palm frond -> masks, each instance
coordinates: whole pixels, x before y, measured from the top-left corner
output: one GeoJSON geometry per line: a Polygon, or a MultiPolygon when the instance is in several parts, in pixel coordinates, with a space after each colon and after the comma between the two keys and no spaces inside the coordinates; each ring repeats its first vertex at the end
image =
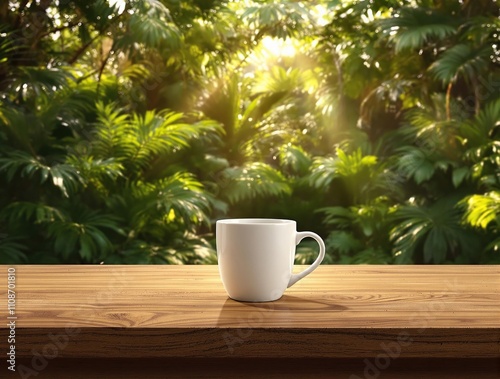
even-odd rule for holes
{"type": "Polygon", "coordinates": [[[140,165],[142,162],[147,163],[152,156],[162,154],[160,153],[171,151],[176,148],[184,147],[188,145],[187,139],[185,137],[185,133],[182,132],[183,125],[176,124],[174,123],[182,118],[182,114],[176,113],[165,114],[165,118],[153,111],[147,111],[144,116],[133,114],[132,125],[134,132],[133,138],[136,145],[136,150],[132,159],[140,165]],[[181,133],[176,133],[176,129],[180,129],[181,133]],[[176,126],[171,126],[173,124],[176,126]]]}
{"type": "Polygon", "coordinates": [[[301,3],[292,3],[284,1],[269,3],[260,3],[256,6],[248,7],[240,16],[253,28],[257,30],[262,31],[271,36],[281,38],[291,37],[301,32],[301,25],[307,24],[314,19],[308,7],[301,3]]]}
{"type": "Polygon", "coordinates": [[[118,40],[117,45],[121,48],[131,48],[136,44],[141,44],[150,48],[166,48],[179,49],[182,39],[180,31],[177,26],[173,21],[168,9],[161,1],[153,0],[140,0],[134,5],[135,11],[128,20],[128,26],[130,33],[118,40]]]}
{"type": "Polygon", "coordinates": [[[142,81],[151,78],[152,74],[153,67],[148,67],[144,64],[140,63],[134,63],[136,64],[131,64],[122,70],[121,76],[132,80],[142,81]]]}
{"type": "Polygon", "coordinates": [[[208,216],[211,206],[210,196],[203,190],[203,186],[191,173],[179,172],[173,175],[152,183],[137,181],[127,187],[119,194],[112,195],[107,201],[108,207],[116,214],[127,220],[129,227],[134,235],[145,233],[160,238],[171,226],[175,229],[182,225],[182,228],[192,231],[197,226],[203,223],[208,223],[208,216]]]}
{"type": "Polygon", "coordinates": [[[318,209],[318,212],[321,212],[325,214],[324,223],[328,225],[333,225],[337,228],[343,229],[351,226],[354,220],[354,216],[350,209],[345,207],[338,206],[329,207],[323,208],[318,209]]]}
{"type": "Polygon", "coordinates": [[[61,220],[55,220],[47,225],[47,231],[48,236],[53,239],[55,251],[68,259],[74,252],[78,252],[79,257],[85,262],[94,263],[101,258],[113,250],[113,246],[104,230],[111,230],[118,234],[124,234],[119,224],[119,220],[116,216],[99,212],[80,205],[76,205],[71,208],[71,212],[65,213],[65,217],[61,220]]]}
{"type": "Polygon", "coordinates": [[[452,181],[455,188],[457,188],[466,180],[470,178],[471,174],[471,170],[470,168],[466,166],[461,166],[463,167],[457,167],[453,169],[452,174],[452,181]]]}
{"type": "Polygon", "coordinates": [[[37,140],[43,139],[43,135],[45,134],[42,123],[35,116],[15,107],[0,102],[0,125],[5,133],[5,138],[10,142],[9,145],[13,147],[18,147],[28,151],[36,151],[35,147],[37,140]]]}
{"type": "Polygon", "coordinates": [[[66,161],[70,166],[74,167],[82,178],[82,182],[86,184],[93,183],[99,187],[104,188],[106,184],[113,183],[117,178],[122,177],[124,168],[123,165],[113,158],[103,159],[97,159],[91,156],[81,156],[69,155],[66,161]]]}
{"type": "Polygon", "coordinates": [[[410,146],[399,148],[401,155],[397,163],[398,169],[403,172],[405,176],[413,178],[418,185],[432,178],[436,170],[434,162],[431,158],[429,153],[423,149],[410,146]]]}
{"type": "Polygon", "coordinates": [[[123,159],[134,154],[136,147],[136,143],[131,136],[133,130],[128,115],[122,113],[114,104],[96,103],[97,119],[97,124],[95,128],[95,136],[92,142],[92,152],[99,158],[108,158],[115,157],[119,159],[123,159]]]}
{"type": "Polygon", "coordinates": [[[317,211],[325,214],[324,223],[333,226],[337,229],[348,229],[355,231],[365,239],[368,239],[374,236],[383,229],[386,224],[391,208],[388,203],[388,197],[381,196],[376,198],[369,203],[365,204],[354,205],[348,208],[339,206],[321,208],[317,211]]]}
{"type": "Polygon", "coordinates": [[[100,158],[108,158],[115,157],[120,161],[135,169],[145,169],[156,156],[163,154],[168,154],[189,146],[191,141],[199,139],[208,135],[216,135],[222,131],[219,124],[209,120],[204,120],[191,124],[183,123],[184,114],[168,111],[157,112],[148,110],[144,115],[134,114],[130,116],[123,114],[111,104],[105,105],[98,103],[97,107],[99,120],[96,126],[96,136],[93,142],[93,152],[100,158]]]}
{"type": "Polygon", "coordinates": [[[296,68],[294,69],[290,68],[286,70],[282,67],[278,66],[273,66],[270,71],[266,71],[256,74],[258,75],[252,88],[252,94],[257,95],[263,94],[267,95],[285,93],[291,93],[301,87],[303,82],[302,71],[296,68]]]}
{"type": "Polygon", "coordinates": [[[38,108],[36,114],[38,118],[49,131],[53,129],[53,124],[60,124],[70,128],[75,134],[82,131],[86,126],[85,121],[87,114],[95,114],[95,100],[98,95],[98,89],[96,83],[79,83],[71,81],[65,86],[46,96],[41,96],[37,98],[38,108]]]}
{"type": "Polygon", "coordinates": [[[474,119],[463,122],[459,127],[459,137],[461,141],[466,148],[473,149],[468,152],[479,157],[484,156],[484,150],[490,148],[492,144],[498,144],[498,140],[497,136],[499,131],[500,121],[500,98],[487,104],[474,119]]]}
{"type": "Polygon", "coordinates": [[[134,239],[127,243],[121,251],[116,255],[107,257],[104,261],[108,263],[145,264],[217,264],[217,258],[216,253],[207,240],[186,231],[184,234],[178,234],[166,244],[161,242],[145,241],[141,239],[134,239]]]}
{"type": "Polygon", "coordinates": [[[16,174],[22,177],[32,178],[36,176],[40,179],[40,183],[44,183],[50,179],[53,185],[59,188],[67,198],[70,192],[75,192],[82,182],[81,177],[77,170],[71,165],[63,163],[57,163],[53,165],[49,165],[43,162],[41,157],[37,157],[19,150],[13,150],[4,154],[4,157],[0,157],[0,172],[4,171],[9,182],[13,180],[16,174]]]}
{"type": "Polygon", "coordinates": [[[311,173],[310,180],[312,185],[317,188],[328,188],[333,180],[337,175],[337,165],[338,159],[331,157],[319,157],[314,160],[311,173]]]}
{"type": "Polygon", "coordinates": [[[353,256],[347,259],[344,256],[344,261],[340,263],[349,264],[388,264],[393,263],[393,259],[387,253],[383,248],[378,248],[370,247],[360,251],[353,256]]]}
{"type": "Polygon", "coordinates": [[[487,104],[474,119],[467,120],[459,125],[459,129],[457,134],[457,138],[461,143],[464,150],[464,156],[468,162],[473,164],[470,168],[470,175],[473,179],[478,180],[484,188],[491,189],[500,188],[500,144],[499,140],[500,134],[500,99],[487,104]]]}
{"type": "Polygon", "coordinates": [[[28,259],[26,253],[28,251],[28,247],[19,242],[21,239],[14,237],[7,237],[2,235],[0,238],[0,264],[19,264],[28,262],[28,259]]]}
{"type": "Polygon", "coordinates": [[[330,233],[326,239],[325,244],[328,250],[341,255],[349,255],[361,251],[364,246],[362,242],[355,236],[351,233],[347,231],[341,231],[337,230],[330,233]]]}
{"type": "Polygon", "coordinates": [[[446,100],[444,96],[436,94],[431,97],[431,105],[416,107],[408,111],[405,117],[408,123],[396,132],[400,136],[409,144],[416,142],[420,145],[424,145],[432,149],[440,148],[443,144],[452,139],[456,130],[457,121],[461,121],[467,117],[461,112],[461,108],[458,103],[452,102],[451,106],[453,119],[449,121],[446,106],[446,100]]]}
{"type": "Polygon", "coordinates": [[[119,6],[118,2],[113,2],[105,0],[95,0],[89,3],[77,1],[75,5],[78,7],[78,13],[83,15],[89,24],[92,24],[95,28],[101,32],[106,30],[109,25],[110,20],[116,19],[119,15],[119,6]]]}
{"type": "Polygon", "coordinates": [[[180,32],[174,23],[157,17],[151,17],[150,12],[146,14],[135,14],[130,18],[129,25],[132,32],[129,36],[131,40],[126,42],[130,45],[134,42],[153,48],[158,48],[166,45],[167,46],[173,48],[179,48],[181,41],[181,37],[180,32]]]}
{"type": "Polygon", "coordinates": [[[466,208],[464,216],[464,221],[474,227],[485,229],[492,227],[500,231],[500,192],[496,191],[492,191],[484,194],[485,195],[474,195],[467,197],[459,203],[466,208]]]}
{"type": "Polygon", "coordinates": [[[208,195],[203,190],[203,186],[192,174],[180,172],[161,180],[155,184],[156,208],[162,210],[166,220],[175,220],[180,217],[186,225],[196,225],[209,222],[208,215],[210,208],[210,203],[208,195]]]}
{"type": "Polygon", "coordinates": [[[394,245],[394,255],[397,263],[407,263],[411,261],[416,249],[422,249],[424,262],[443,263],[450,254],[456,254],[461,250],[466,250],[469,243],[468,236],[460,225],[461,211],[455,207],[455,201],[445,198],[428,207],[408,205],[399,206],[393,214],[394,220],[400,222],[390,231],[390,238],[394,245]]]}
{"type": "Polygon", "coordinates": [[[0,41],[0,64],[5,64],[9,62],[12,58],[14,53],[18,47],[16,45],[14,36],[12,32],[8,29],[7,25],[0,25],[0,34],[2,35],[2,39],[0,41]]]}
{"type": "Polygon", "coordinates": [[[67,86],[70,81],[74,81],[75,78],[70,69],[63,67],[56,68],[38,67],[31,67],[26,66],[18,68],[19,72],[15,76],[9,84],[12,92],[16,92],[21,94],[23,98],[34,96],[41,96],[52,93],[67,86]]]}
{"type": "Polygon", "coordinates": [[[222,189],[224,196],[228,199],[230,203],[235,203],[247,199],[252,199],[258,197],[277,197],[291,194],[291,188],[288,181],[281,172],[264,163],[254,162],[245,165],[241,167],[232,167],[224,170],[223,175],[226,183],[222,189]]]}
{"type": "Polygon", "coordinates": [[[488,66],[489,57],[492,53],[491,46],[482,46],[477,48],[464,44],[458,44],[445,51],[431,66],[430,70],[436,78],[446,84],[456,81],[459,76],[469,80],[480,75],[488,66]]]}
{"type": "Polygon", "coordinates": [[[397,149],[399,156],[396,165],[397,169],[407,177],[412,178],[418,185],[429,180],[433,177],[437,170],[446,171],[447,169],[456,165],[454,161],[441,156],[436,152],[429,151],[425,148],[421,147],[405,146],[397,149]]]}
{"type": "Polygon", "coordinates": [[[64,214],[60,209],[46,204],[22,201],[13,202],[6,206],[0,213],[0,219],[4,220],[9,223],[14,223],[22,221],[28,221],[36,223],[34,224],[49,223],[57,220],[61,221],[65,218],[64,214]]]}
{"type": "Polygon", "coordinates": [[[282,146],[279,150],[279,158],[281,167],[286,170],[296,175],[305,175],[308,171],[312,164],[312,160],[308,153],[301,147],[289,143],[282,146]]]}
{"type": "Polygon", "coordinates": [[[317,188],[327,188],[335,178],[345,178],[363,175],[369,176],[373,169],[377,164],[377,157],[372,155],[363,155],[362,151],[359,148],[350,154],[348,154],[339,148],[336,150],[337,156],[335,157],[319,157],[314,160],[310,177],[311,184],[317,188]]]}
{"type": "Polygon", "coordinates": [[[385,19],[380,22],[383,29],[391,35],[395,41],[396,53],[406,49],[414,49],[422,47],[429,42],[430,39],[442,40],[447,37],[457,32],[456,21],[452,17],[435,10],[420,8],[408,8],[404,7],[399,10],[397,17],[385,19]]]}

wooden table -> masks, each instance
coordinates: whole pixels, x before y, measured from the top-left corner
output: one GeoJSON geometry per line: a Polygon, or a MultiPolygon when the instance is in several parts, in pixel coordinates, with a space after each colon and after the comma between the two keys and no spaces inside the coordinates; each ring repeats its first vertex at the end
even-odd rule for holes
{"type": "MultiPolygon", "coordinates": [[[[16,266],[15,294],[15,343],[17,374],[6,376],[41,378],[191,378],[246,377],[261,378],[294,377],[362,378],[500,378],[500,266],[321,266],[312,274],[289,289],[280,300],[270,303],[240,303],[227,298],[215,266],[16,266]],[[26,374],[19,376],[19,368],[26,374]]],[[[3,357],[9,352],[6,295],[8,266],[2,266],[0,282],[2,324],[1,351],[3,357]]],[[[0,377],[10,373],[3,358],[0,377]]]]}

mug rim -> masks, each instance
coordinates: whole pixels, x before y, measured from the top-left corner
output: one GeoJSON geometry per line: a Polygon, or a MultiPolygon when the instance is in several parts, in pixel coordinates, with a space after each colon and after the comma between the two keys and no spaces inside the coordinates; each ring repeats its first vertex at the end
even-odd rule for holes
{"type": "Polygon", "coordinates": [[[285,219],[263,218],[229,218],[227,219],[221,219],[216,221],[217,224],[234,225],[287,225],[294,224],[297,222],[294,220],[285,219]]]}

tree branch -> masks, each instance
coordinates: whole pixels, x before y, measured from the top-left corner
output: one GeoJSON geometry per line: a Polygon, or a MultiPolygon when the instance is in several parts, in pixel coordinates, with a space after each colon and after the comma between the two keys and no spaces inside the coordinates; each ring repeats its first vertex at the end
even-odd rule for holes
{"type": "Polygon", "coordinates": [[[81,17],[76,20],[67,24],[50,30],[42,34],[40,38],[42,38],[46,36],[57,32],[77,26],[80,21],[81,17]]]}
{"type": "Polygon", "coordinates": [[[100,32],[99,34],[83,45],[74,53],[72,57],[68,62],[70,65],[76,62],[81,55],[85,52],[90,45],[100,37],[102,37],[101,36],[100,32]]]}
{"type": "Polygon", "coordinates": [[[67,29],[71,28],[79,24],[79,19],[77,19],[77,20],[66,25],[55,28],[40,34],[35,38],[31,45],[31,48],[34,49],[38,42],[43,38],[51,34],[67,29]]]}
{"type": "Polygon", "coordinates": [[[120,19],[123,15],[128,13],[129,7],[130,6],[126,6],[122,13],[121,13],[116,17],[112,20],[112,21],[104,30],[100,31],[98,35],[82,46],[77,50],[73,56],[68,62],[69,64],[73,64],[86,50],[92,43],[100,37],[103,36],[106,31],[120,19]]]}

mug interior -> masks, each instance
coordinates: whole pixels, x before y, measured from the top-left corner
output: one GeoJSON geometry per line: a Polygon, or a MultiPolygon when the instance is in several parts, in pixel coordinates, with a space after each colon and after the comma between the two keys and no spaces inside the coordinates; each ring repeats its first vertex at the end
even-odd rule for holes
{"type": "Polygon", "coordinates": [[[238,224],[247,225],[258,224],[262,225],[263,224],[271,225],[288,224],[296,222],[292,220],[281,219],[277,219],[255,218],[241,218],[239,219],[226,219],[218,220],[217,223],[230,224],[238,224]]]}

